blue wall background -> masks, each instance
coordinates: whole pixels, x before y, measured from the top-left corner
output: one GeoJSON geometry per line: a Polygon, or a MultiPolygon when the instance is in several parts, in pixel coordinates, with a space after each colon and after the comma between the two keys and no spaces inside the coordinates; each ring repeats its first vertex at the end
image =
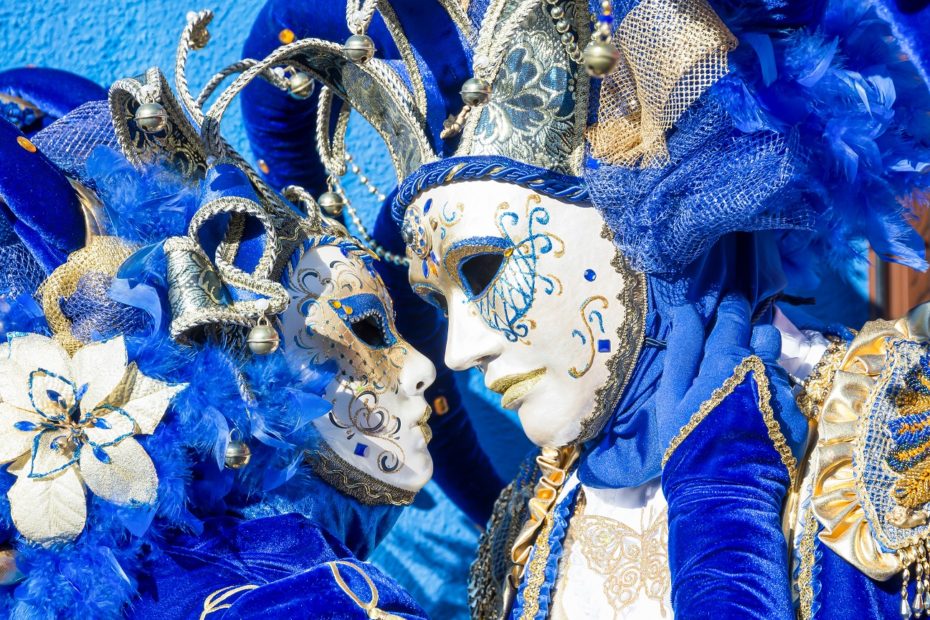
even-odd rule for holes
{"type": "MultiPolygon", "coordinates": [[[[175,47],[188,11],[209,8],[215,12],[209,46],[190,55],[188,75],[194,92],[216,71],[239,58],[242,43],[263,1],[200,2],[189,0],[0,0],[0,70],[27,65],[47,66],[74,71],[105,86],[122,77],[137,75],[152,66],[159,66],[173,84],[175,47]]],[[[411,509],[406,510],[395,529],[372,559],[403,583],[426,606],[432,617],[442,620],[468,617],[465,608],[467,569],[480,531],[455,508],[435,485],[430,484],[411,509]]],[[[464,374],[460,380],[482,443],[506,480],[530,448],[511,413],[498,409],[484,389],[479,374],[464,374]]],[[[868,316],[866,271],[864,265],[851,266],[848,274],[828,274],[821,289],[813,292],[819,301],[812,313],[858,327],[868,316]]],[[[371,162],[365,174],[386,191],[395,183],[386,152],[376,135],[357,118],[350,126],[350,150],[357,161],[371,162]]],[[[243,155],[252,156],[243,132],[238,103],[234,103],[225,117],[223,133],[243,155]]],[[[346,188],[365,221],[371,223],[377,206],[349,175],[346,188]]]]}

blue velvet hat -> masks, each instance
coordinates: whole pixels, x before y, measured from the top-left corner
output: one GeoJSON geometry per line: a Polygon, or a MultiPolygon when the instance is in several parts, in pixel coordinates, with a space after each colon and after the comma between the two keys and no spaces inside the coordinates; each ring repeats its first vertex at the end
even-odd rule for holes
{"type": "Polygon", "coordinates": [[[0,254],[5,273],[0,274],[0,294],[14,296],[29,291],[46,275],[63,262],[69,253],[83,246],[87,224],[78,193],[63,172],[33,140],[36,133],[73,109],[89,101],[106,97],[105,91],[90,81],[64,71],[40,68],[25,68],[0,72],[0,159],[5,163],[0,169],[0,254]]]}

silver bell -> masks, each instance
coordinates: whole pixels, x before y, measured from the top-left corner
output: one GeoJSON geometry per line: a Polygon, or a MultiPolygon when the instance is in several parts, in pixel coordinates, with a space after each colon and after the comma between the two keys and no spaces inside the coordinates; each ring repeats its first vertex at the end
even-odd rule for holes
{"type": "Polygon", "coordinates": [[[277,332],[265,316],[261,316],[254,327],[250,331],[247,338],[247,343],[249,348],[254,354],[261,355],[270,354],[277,350],[280,340],[277,332]]]}
{"type": "Polygon", "coordinates": [[[369,36],[362,34],[354,34],[347,39],[343,45],[343,51],[348,58],[354,62],[361,64],[366,62],[374,56],[376,50],[374,42],[369,36]]]}
{"type": "Polygon", "coordinates": [[[583,62],[588,74],[594,77],[601,78],[613,72],[616,68],[620,60],[621,55],[616,46],[609,42],[593,40],[583,49],[583,62]]]}
{"type": "Polygon", "coordinates": [[[224,456],[225,466],[232,469],[240,469],[246,466],[250,462],[251,456],[251,450],[246,442],[239,440],[230,440],[227,445],[224,456]]]}
{"type": "Polygon", "coordinates": [[[490,83],[480,78],[474,77],[465,81],[461,87],[460,94],[464,103],[469,106],[475,107],[487,104],[490,100],[492,90],[490,83]]]}
{"type": "Polygon", "coordinates": [[[314,89],[314,82],[306,72],[298,71],[293,74],[288,80],[287,87],[287,91],[290,96],[295,99],[302,100],[309,98],[314,89]]]}
{"type": "Polygon", "coordinates": [[[167,113],[162,105],[158,103],[144,103],[139,106],[135,112],[134,119],[136,126],[141,130],[147,133],[156,133],[165,129],[167,125],[167,113]]]}
{"type": "Polygon", "coordinates": [[[341,215],[346,202],[338,192],[328,191],[320,195],[317,202],[322,210],[328,215],[335,217],[337,217],[341,215]]]}

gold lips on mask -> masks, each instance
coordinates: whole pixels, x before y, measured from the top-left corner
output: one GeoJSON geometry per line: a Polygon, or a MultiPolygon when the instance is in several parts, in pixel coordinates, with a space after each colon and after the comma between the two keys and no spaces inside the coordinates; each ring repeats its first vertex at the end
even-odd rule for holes
{"type": "Polygon", "coordinates": [[[527,394],[542,378],[546,373],[546,368],[541,368],[525,373],[505,376],[493,382],[489,387],[490,390],[502,395],[501,404],[505,408],[527,394]]]}
{"type": "Polygon", "coordinates": [[[432,440],[432,431],[428,424],[428,421],[432,413],[431,407],[428,404],[423,414],[417,423],[423,434],[427,444],[432,440]]]}

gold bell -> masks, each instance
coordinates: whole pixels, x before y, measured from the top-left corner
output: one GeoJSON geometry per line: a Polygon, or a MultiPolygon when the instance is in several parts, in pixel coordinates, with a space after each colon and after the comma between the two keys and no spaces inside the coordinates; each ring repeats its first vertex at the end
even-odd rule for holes
{"type": "Polygon", "coordinates": [[[250,349],[254,354],[261,355],[270,354],[277,350],[280,340],[277,332],[270,323],[267,317],[263,315],[259,318],[257,323],[250,331],[247,338],[247,343],[250,349]]]}
{"type": "Polygon", "coordinates": [[[240,469],[248,465],[251,458],[251,451],[247,443],[241,440],[232,440],[228,442],[224,455],[226,467],[233,469],[240,469]]]}
{"type": "Polygon", "coordinates": [[[137,109],[134,115],[134,120],[137,127],[145,133],[157,133],[165,129],[167,125],[167,113],[165,109],[160,103],[142,103],[137,109]]]}
{"type": "Polygon", "coordinates": [[[343,45],[343,51],[346,56],[355,63],[362,64],[371,59],[374,55],[376,50],[374,42],[369,36],[362,34],[354,34],[347,39],[343,45]]]}
{"type": "Polygon", "coordinates": [[[486,80],[476,77],[472,77],[464,82],[461,88],[460,93],[464,104],[473,107],[484,105],[490,101],[492,92],[492,87],[486,80]]]}
{"type": "Polygon", "coordinates": [[[585,68],[589,75],[598,78],[602,78],[613,72],[616,68],[620,60],[621,56],[620,52],[614,44],[608,41],[593,40],[587,45],[583,51],[583,61],[585,68]]]}
{"type": "Polygon", "coordinates": [[[341,215],[346,202],[338,192],[328,191],[320,195],[317,201],[322,210],[329,216],[337,217],[341,215]]]}
{"type": "Polygon", "coordinates": [[[309,98],[314,89],[314,82],[306,72],[298,71],[291,76],[287,82],[287,91],[290,96],[295,99],[302,100],[309,98]]]}

